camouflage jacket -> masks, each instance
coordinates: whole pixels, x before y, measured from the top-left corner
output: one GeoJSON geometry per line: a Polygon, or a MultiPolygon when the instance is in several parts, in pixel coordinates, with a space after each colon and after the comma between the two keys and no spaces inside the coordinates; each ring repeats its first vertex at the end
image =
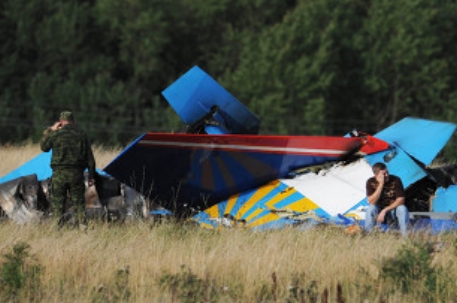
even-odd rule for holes
{"type": "Polygon", "coordinates": [[[89,179],[93,179],[95,176],[95,161],[89,140],[88,140],[87,135],[74,124],[68,124],[60,129],[52,132],[45,131],[45,132],[40,142],[41,149],[45,152],[52,150],[51,166],[52,170],[66,168],[79,168],[84,170],[88,167],[89,179]]]}

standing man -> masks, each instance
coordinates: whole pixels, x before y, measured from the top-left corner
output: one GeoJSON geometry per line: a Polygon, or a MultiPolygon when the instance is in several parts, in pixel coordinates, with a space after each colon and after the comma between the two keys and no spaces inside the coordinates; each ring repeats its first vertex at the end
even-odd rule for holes
{"type": "Polygon", "coordinates": [[[40,144],[41,148],[44,152],[48,152],[52,149],[51,167],[53,171],[51,184],[51,196],[50,196],[52,212],[54,218],[60,218],[59,222],[59,226],[63,225],[69,218],[65,218],[67,207],[66,202],[68,196],[77,219],[82,221],[85,216],[85,192],[84,171],[88,167],[88,186],[93,186],[95,182],[95,161],[89,140],[86,134],[76,126],[74,115],[69,111],[63,111],[60,115],[60,120],[44,131],[40,144]]]}
{"type": "Polygon", "coordinates": [[[369,178],[366,183],[366,193],[369,204],[366,214],[365,223],[365,230],[369,232],[371,231],[376,220],[377,223],[383,223],[388,216],[392,219],[396,217],[400,229],[403,236],[407,236],[407,230],[409,226],[409,212],[404,204],[405,198],[404,186],[400,178],[394,175],[390,175],[385,164],[380,161],[372,166],[374,177],[369,178]]]}

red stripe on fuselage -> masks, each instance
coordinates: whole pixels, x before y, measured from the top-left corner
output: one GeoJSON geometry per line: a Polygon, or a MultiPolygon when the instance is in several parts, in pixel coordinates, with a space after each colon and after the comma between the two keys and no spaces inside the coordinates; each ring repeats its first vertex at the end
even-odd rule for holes
{"type": "Polygon", "coordinates": [[[363,140],[359,138],[329,137],[303,136],[269,136],[247,135],[205,135],[183,134],[148,133],[136,143],[141,146],[171,147],[175,148],[194,149],[203,149],[246,152],[253,152],[279,154],[304,155],[331,157],[341,157],[349,152],[359,148],[363,145],[363,140]]]}

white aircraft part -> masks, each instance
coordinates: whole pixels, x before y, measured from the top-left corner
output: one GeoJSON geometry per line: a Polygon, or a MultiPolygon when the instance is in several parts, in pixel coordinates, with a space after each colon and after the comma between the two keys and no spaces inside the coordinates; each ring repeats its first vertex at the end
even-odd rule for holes
{"type": "Polygon", "coordinates": [[[343,214],[352,208],[366,197],[366,183],[367,179],[373,176],[372,169],[366,160],[363,158],[357,161],[344,166],[341,164],[336,165],[327,170],[321,170],[318,174],[312,173],[301,175],[293,179],[281,179],[281,181],[289,186],[293,187],[299,192],[311,200],[331,216],[335,216],[339,214],[343,214]]]}

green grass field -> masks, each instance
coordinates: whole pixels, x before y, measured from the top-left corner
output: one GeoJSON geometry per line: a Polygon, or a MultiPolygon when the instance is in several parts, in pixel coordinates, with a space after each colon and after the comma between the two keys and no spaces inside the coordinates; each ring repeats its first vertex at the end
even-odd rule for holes
{"type": "MultiPolygon", "coordinates": [[[[187,222],[168,221],[164,222],[139,221],[122,224],[109,224],[92,221],[86,231],[71,228],[58,230],[53,222],[24,225],[3,221],[0,225],[0,302],[455,302],[457,274],[457,242],[453,234],[434,236],[417,234],[405,240],[394,234],[350,235],[339,228],[330,226],[308,230],[294,228],[265,232],[255,232],[245,229],[206,230],[187,222]]],[[[31,145],[0,147],[0,175],[4,175],[40,152],[36,145],[31,145]]],[[[98,167],[103,167],[113,159],[119,151],[95,147],[94,151],[98,167]]]]}

